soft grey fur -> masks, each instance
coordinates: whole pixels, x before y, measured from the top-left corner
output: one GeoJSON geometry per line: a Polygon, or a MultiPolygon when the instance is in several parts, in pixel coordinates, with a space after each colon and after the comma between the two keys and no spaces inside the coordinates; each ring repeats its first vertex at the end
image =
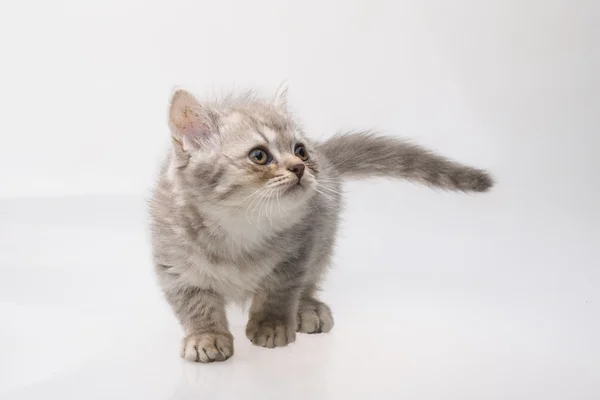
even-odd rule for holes
{"type": "Polygon", "coordinates": [[[332,255],[340,211],[340,194],[343,179],[380,176],[401,178],[450,190],[484,192],[492,186],[492,180],[486,172],[451,161],[403,140],[365,132],[340,134],[324,142],[315,142],[307,138],[298,124],[286,108],[286,90],[283,86],[272,100],[264,100],[248,95],[213,103],[199,102],[188,92],[179,90],[174,93],[169,112],[169,124],[172,136],[172,151],[163,166],[151,202],[153,257],[160,285],[185,331],[180,355],[187,360],[201,362],[224,361],[233,355],[233,337],[229,331],[225,308],[228,303],[251,300],[246,335],[256,345],[267,347],[284,346],[294,341],[296,332],[313,333],[329,332],[333,326],[332,312],[316,295],[332,255]],[[273,161],[268,165],[259,165],[248,159],[249,152],[259,146],[273,154],[273,161]],[[310,158],[304,162],[293,152],[299,142],[307,148],[310,158]],[[300,164],[305,167],[300,179],[289,169],[300,164]]]}

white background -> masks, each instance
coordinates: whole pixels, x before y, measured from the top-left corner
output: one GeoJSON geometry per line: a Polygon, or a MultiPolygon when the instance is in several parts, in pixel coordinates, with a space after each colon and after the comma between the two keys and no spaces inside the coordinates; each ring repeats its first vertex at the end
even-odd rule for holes
{"type": "Polygon", "coordinates": [[[293,398],[347,398],[351,395],[385,398],[491,398],[600,399],[600,260],[600,158],[600,3],[592,0],[464,0],[252,1],[32,0],[0,4],[0,305],[0,394],[12,398],[196,398],[201,395],[223,398],[286,396],[293,398]],[[179,330],[155,287],[149,263],[144,203],[158,164],[167,147],[166,106],[172,86],[182,85],[202,96],[251,87],[270,95],[284,78],[290,82],[290,104],[313,137],[325,137],[340,129],[376,128],[389,134],[406,136],[461,161],[491,170],[499,185],[485,196],[462,196],[440,193],[398,182],[373,182],[347,185],[347,209],[335,265],[324,296],[334,308],[337,326],[331,336],[303,337],[288,349],[273,352],[250,347],[243,335],[243,315],[232,314],[237,355],[227,363],[216,366],[186,365],[177,358],[179,330]]]}

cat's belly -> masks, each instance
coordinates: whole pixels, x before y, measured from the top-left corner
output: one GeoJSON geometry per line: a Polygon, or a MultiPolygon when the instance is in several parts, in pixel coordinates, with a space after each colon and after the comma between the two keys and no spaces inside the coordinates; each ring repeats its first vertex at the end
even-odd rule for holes
{"type": "Polygon", "coordinates": [[[209,289],[221,294],[229,301],[238,302],[242,302],[249,299],[256,291],[259,287],[261,282],[269,275],[273,268],[267,265],[236,265],[224,263],[218,264],[211,263],[206,260],[199,261],[195,260],[181,276],[188,284],[199,287],[209,289]]]}

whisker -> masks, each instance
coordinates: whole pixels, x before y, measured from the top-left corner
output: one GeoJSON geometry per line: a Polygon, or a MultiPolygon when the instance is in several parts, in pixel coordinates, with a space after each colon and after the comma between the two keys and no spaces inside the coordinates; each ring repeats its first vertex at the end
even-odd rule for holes
{"type": "Polygon", "coordinates": [[[335,200],[331,195],[327,194],[326,193],[321,191],[317,188],[315,190],[323,196],[333,202],[337,204],[336,198],[335,200]]]}
{"type": "Polygon", "coordinates": [[[251,214],[253,222],[254,220],[254,214],[257,209],[258,208],[258,216],[257,223],[260,224],[260,208],[257,207],[259,207],[261,205],[266,196],[266,192],[262,192],[260,197],[258,201],[253,208],[251,214]]]}
{"type": "MultiPolygon", "coordinates": [[[[264,205],[268,202],[269,198],[270,190],[263,195],[262,200],[264,200],[265,201],[261,201],[260,206],[258,210],[258,222],[260,225],[261,215],[262,209],[264,205]]],[[[267,216],[266,213],[265,216],[267,216]]]]}
{"type": "MultiPolygon", "coordinates": [[[[254,203],[254,202],[258,200],[258,203],[256,204],[259,204],[262,197],[262,193],[261,192],[261,196],[255,197],[252,201],[248,206],[245,214],[247,219],[249,223],[251,223],[250,219],[248,217],[248,212],[250,209],[250,208],[254,203]]],[[[252,222],[254,219],[254,210],[256,209],[256,205],[252,210],[251,216],[252,218],[252,222]]],[[[264,190],[264,188],[260,188],[259,191],[262,190],[264,190]]]]}
{"type": "Polygon", "coordinates": [[[282,213],[280,200],[281,192],[282,191],[277,191],[277,200],[279,212],[280,216],[281,216],[282,213]]]}
{"type": "Polygon", "coordinates": [[[317,182],[322,183],[343,183],[343,181],[339,179],[327,178],[316,178],[317,182]]]}
{"type": "Polygon", "coordinates": [[[316,185],[321,188],[324,188],[328,190],[334,190],[339,192],[342,189],[340,188],[334,187],[326,185],[320,184],[316,185]]]}
{"type": "Polygon", "coordinates": [[[318,186],[318,188],[330,194],[334,195],[338,195],[338,196],[342,194],[340,191],[329,187],[323,186],[318,186]]]}
{"type": "MultiPolygon", "coordinates": [[[[269,204],[272,198],[271,195],[273,189],[272,188],[269,192],[269,194],[266,199],[264,204],[265,208],[265,216],[272,226],[272,220],[270,215],[269,214],[269,204]]],[[[262,207],[261,205],[261,209],[262,211],[262,207]]],[[[260,216],[260,212],[259,210],[259,214],[260,216]]]]}
{"type": "Polygon", "coordinates": [[[265,211],[266,215],[270,222],[272,228],[273,224],[273,206],[275,199],[274,200],[275,189],[271,189],[269,193],[269,197],[266,204],[265,211]]]}
{"type": "Polygon", "coordinates": [[[269,198],[269,202],[267,203],[267,207],[269,207],[269,210],[266,211],[268,211],[269,217],[268,217],[271,224],[271,228],[273,225],[273,219],[272,210],[273,212],[274,197],[273,199],[274,190],[272,190],[269,198]]]}
{"type": "Polygon", "coordinates": [[[255,192],[248,196],[238,204],[236,205],[239,206],[249,199],[250,198],[258,193],[262,188],[262,187],[258,189],[255,192]]]}

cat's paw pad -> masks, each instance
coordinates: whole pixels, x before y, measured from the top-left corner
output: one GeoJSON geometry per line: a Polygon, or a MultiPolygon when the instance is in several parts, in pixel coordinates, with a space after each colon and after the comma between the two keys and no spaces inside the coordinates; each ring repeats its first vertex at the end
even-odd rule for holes
{"type": "Polygon", "coordinates": [[[290,323],[282,319],[274,318],[265,318],[260,320],[251,317],[246,328],[246,335],[251,342],[256,345],[269,348],[282,347],[294,342],[296,337],[293,327],[290,323]]]}
{"type": "Polygon", "coordinates": [[[297,324],[297,332],[307,333],[311,334],[316,333],[327,333],[333,328],[334,322],[330,308],[325,304],[315,300],[307,303],[301,303],[298,311],[297,324]]]}
{"type": "Polygon", "coordinates": [[[192,334],[185,337],[182,342],[181,357],[189,361],[195,362],[208,363],[218,361],[225,361],[233,355],[233,339],[231,334],[227,333],[198,333],[192,334]]]}

